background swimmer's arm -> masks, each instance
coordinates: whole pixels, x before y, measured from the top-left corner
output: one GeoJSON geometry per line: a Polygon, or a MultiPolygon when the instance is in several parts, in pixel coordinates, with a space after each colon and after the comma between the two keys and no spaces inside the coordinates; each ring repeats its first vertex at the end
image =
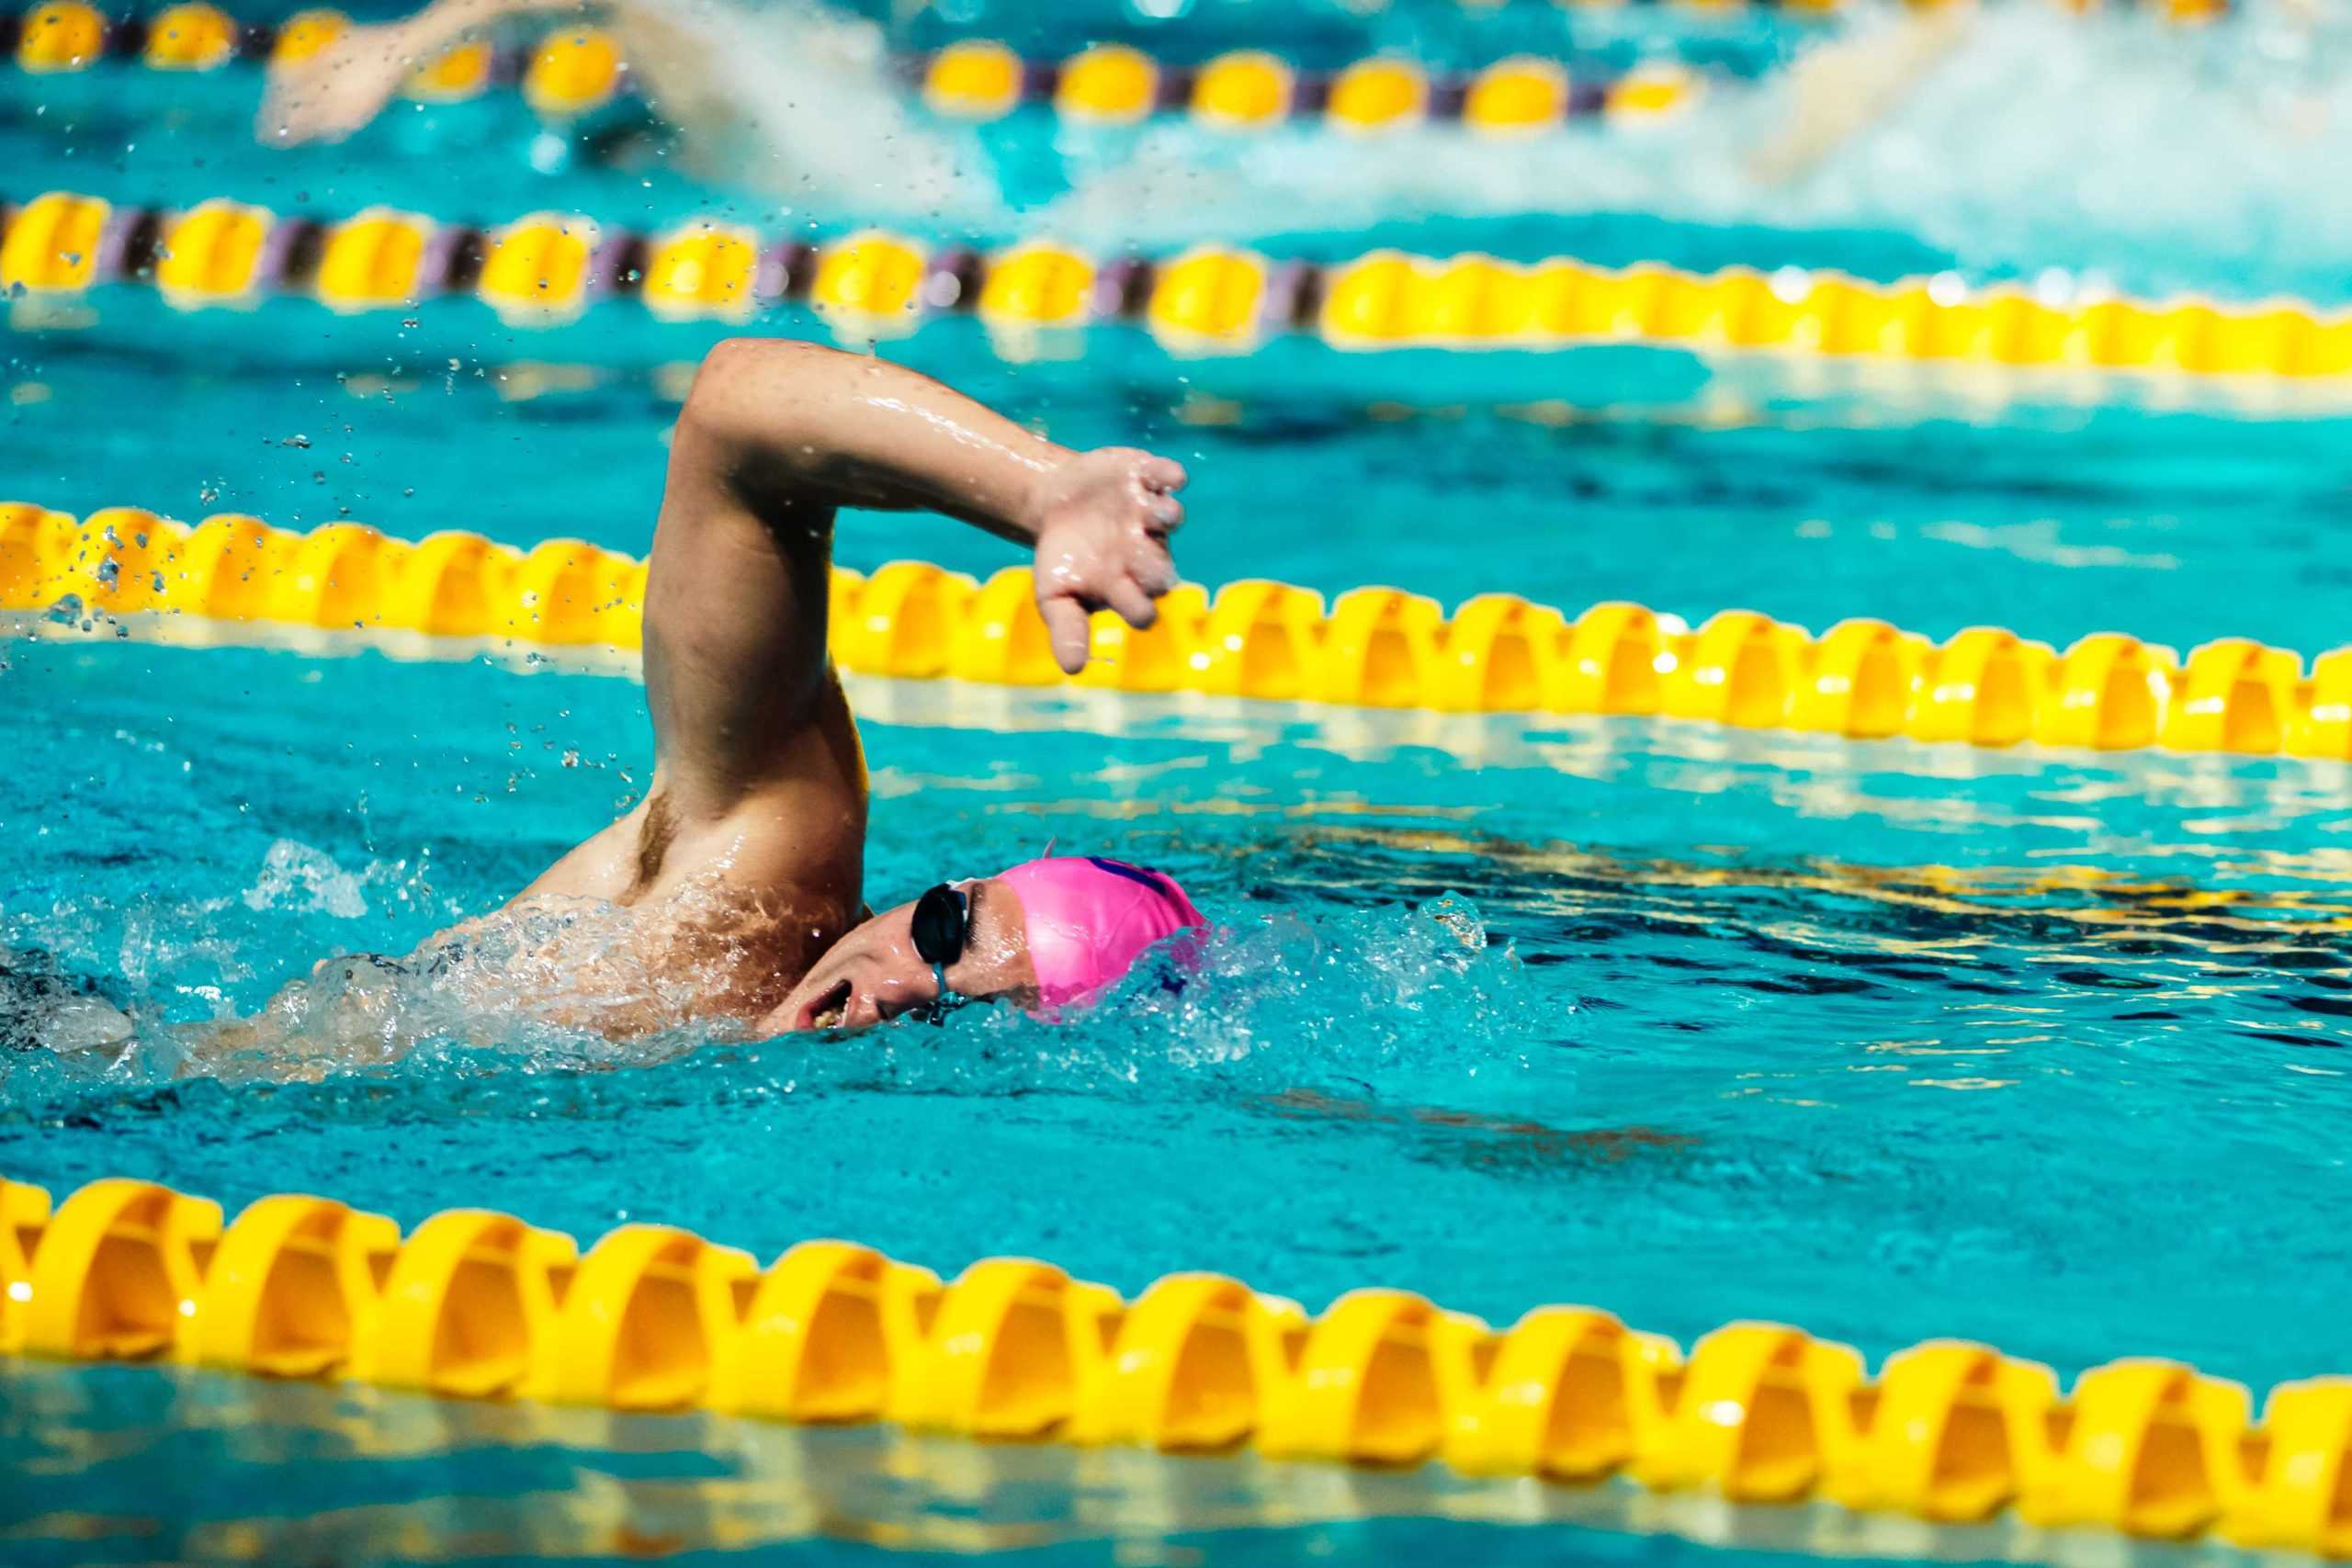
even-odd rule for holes
{"type": "Polygon", "coordinates": [[[1768,185],[1785,185],[1807,176],[1850,138],[1894,112],[1931,69],[1941,63],[1961,41],[1976,13],[1973,0],[1941,0],[1939,5],[1912,6],[1892,20],[1867,30],[1842,33],[1813,47],[1789,68],[1790,111],[1787,122],[1749,158],[1749,174],[1768,185]]]}
{"type": "Polygon", "coordinates": [[[838,701],[826,654],[831,534],[837,506],[939,510],[1035,550],[1040,605],[1064,668],[1076,671],[1086,660],[1089,612],[1109,606],[1140,627],[1156,618],[1155,600],[1176,583],[1167,536],[1182,522],[1182,466],[1127,447],[1073,453],[921,375],[877,359],[784,340],[737,339],[717,346],[704,363],[676,427],[649,582],[645,637],[647,685],[665,783],[688,816],[727,810],[746,793],[804,766],[810,733],[838,701]]]}
{"type": "Polygon", "coordinates": [[[586,18],[593,12],[617,38],[631,73],[639,78],[667,120],[691,127],[724,113],[709,72],[699,63],[697,43],[665,15],[661,0],[435,0],[425,9],[394,23],[353,25],[319,53],[297,63],[273,66],[254,130],[259,140],[277,145],[344,139],[376,117],[395,96],[411,72],[464,39],[511,17],[541,13],[586,18]]]}
{"type": "Polygon", "coordinates": [[[318,140],[339,141],[372,119],[390,101],[410,72],[469,36],[512,16],[538,12],[584,13],[586,0],[435,0],[423,11],[393,23],[351,25],[329,45],[304,61],[271,67],[266,92],[255,123],[256,137],[268,143],[291,144],[318,140]]]}

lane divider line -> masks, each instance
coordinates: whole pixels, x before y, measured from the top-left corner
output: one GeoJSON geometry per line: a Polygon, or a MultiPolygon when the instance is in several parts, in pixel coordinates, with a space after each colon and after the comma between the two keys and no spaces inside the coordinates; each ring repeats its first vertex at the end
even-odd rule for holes
{"type": "MultiPolygon", "coordinates": [[[[1058,60],[1024,59],[1002,43],[975,39],[893,61],[896,73],[940,117],[986,122],[1036,104],[1076,124],[1123,125],[1157,114],[1182,114],[1207,128],[1241,133],[1301,120],[1351,134],[1374,133],[1429,121],[1457,122],[1474,131],[1509,139],[1591,118],[1650,119],[1686,107],[1701,91],[1701,75],[1667,61],[1589,78],[1546,56],[1513,55],[1464,73],[1432,68],[1408,57],[1375,54],[1334,71],[1305,70],[1264,50],[1234,50],[1195,66],[1164,62],[1125,44],[1097,44],[1058,60]]],[[[20,15],[0,14],[0,51],[31,74],[75,73],[111,60],[158,71],[207,73],[243,62],[291,66],[316,55],[352,26],[349,17],[330,9],[303,10],[281,24],[242,23],[203,0],[169,5],[151,17],[110,16],[85,0],[50,0],[20,15]]],[[[424,102],[464,102],[500,87],[515,87],[541,118],[561,125],[635,90],[616,37],[595,27],[558,28],[524,51],[466,41],[415,68],[402,87],[407,97],[424,102]]],[[[1826,14],[1826,5],[1791,6],[1792,15],[1826,14]]]]}
{"type": "Polygon", "coordinates": [[[1767,274],[1739,265],[1703,275],[1648,262],[1613,270],[1564,256],[1527,265],[1476,254],[1429,258],[1385,249],[1342,263],[1278,262],[1247,250],[1204,244],[1172,257],[1092,257],[1048,241],[1024,241],[989,254],[872,230],[818,243],[697,219],[655,233],[609,228],[583,216],[542,211],[487,230],[379,207],[337,222],[289,217],[220,197],[185,207],[118,207],[98,197],[51,191],[0,209],[0,294],[73,297],[104,282],[152,283],[178,310],[247,306],[270,294],[307,295],[340,313],[400,309],[434,297],[473,295],[517,327],[565,324],[607,297],[632,298],[662,321],[746,321],[782,304],[808,305],[847,341],[902,337],[942,314],[975,315],[1007,355],[1033,353],[1041,337],[1106,322],[1136,322],[1180,355],[1245,355],[1278,333],[1306,333],[1339,349],[1554,350],[1600,344],[1637,344],[1686,351],[2140,373],[2163,378],[2331,379],[2352,376],[2352,313],[2290,299],[2230,305],[2191,298],[2152,303],[2104,297],[2052,301],[2013,285],[1973,289],[1953,273],[1883,284],[1792,267],[1767,274]]]}
{"type": "MultiPolygon", "coordinates": [[[[1846,619],[1820,636],[1751,610],[1722,610],[1697,626],[1632,603],[1598,604],[1574,616],[1510,593],[1477,594],[1447,613],[1433,598],[1370,585],[1336,597],[1267,580],[1238,580],[1211,593],[1188,582],[1164,598],[1157,626],[1138,632],[1106,612],[1093,617],[1092,660],[1075,684],[1137,693],[1176,692],[1357,708],[1647,716],[1761,729],[2002,748],[2026,743],[2113,751],[2141,749],[2352,760],[2352,646],[2312,660],[2245,638],[2218,638],[2187,656],[2120,632],[2091,634],[2063,652],[1997,626],[1971,626],[1939,643],[1873,618],[1846,619]]],[[[138,615],[629,651],[640,647],[645,562],[574,539],[549,539],[525,551],[457,530],[407,543],[355,522],[289,533],[237,513],[189,525],[139,508],[106,508],[81,519],[29,502],[0,502],[0,611],[138,615]]],[[[854,673],[1036,688],[1072,683],[1054,661],[1027,567],[1007,567],[983,581],[921,561],[897,561],[866,575],[837,567],[831,582],[829,639],[835,662],[854,673]]]]}
{"type": "MultiPolygon", "coordinates": [[[[1523,113],[1551,97],[1539,77],[1548,57],[1513,57],[1464,75],[1432,70],[1408,57],[1377,54],[1332,72],[1306,70],[1261,50],[1231,50],[1197,65],[1165,62],[1125,43],[1094,44],[1060,59],[1024,59],[1001,41],[971,38],[898,60],[898,68],[936,112],[957,118],[996,118],[1023,103],[1042,103],[1081,121],[1117,123],[1177,109],[1220,129],[1250,130],[1294,117],[1319,115],[1335,129],[1358,131],[1390,128],[1427,118],[1453,118],[1503,134],[1526,128],[1523,113]],[[1490,106],[1472,103],[1483,89],[1499,100],[1490,106]]],[[[236,62],[297,63],[314,55],[352,25],[345,13],[323,7],[300,11],[282,21],[241,22],[207,0],[177,0],[149,16],[113,16],[85,0],[47,0],[22,12],[0,12],[0,51],[30,73],[72,73],[111,60],[164,71],[209,73],[236,62]]],[[[481,41],[461,42],[418,68],[405,85],[409,96],[430,101],[465,100],[498,85],[520,85],[535,110],[560,120],[601,107],[628,87],[626,65],[609,34],[596,28],[555,28],[527,51],[501,49],[481,41]]],[[[1762,10],[1802,24],[1827,20],[1849,10],[1849,0],[1643,0],[1720,21],[1728,13],[1762,10]]],[[[2135,0],[2126,6],[2185,28],[2206,25],[2230,15],[2230,0],[2135,0]]],[[[1618,107],[1603,102],[1562,105],[1542,118],[1544,124],[1618,107]]],[[[2101,0],[2053,0],[2064,14],[2090,17],[2110,8],[2101,0]]],[[[1655,85],[1622,107],[1637,115],[1663,107],[1655,85]]],[[[1489,9],[1496,0],[1462,0],[1463,6],[1489,9]]],[[[1552,0],[1570,11],[1593,0],[1552,0]]],[[[1915,10],[1951,0],[1914,0],[1915,10]]]]}
{"type": "Polygon", "coordinates": [[[953,1281],[849,1241],[803,1241],[769,1264],[674,1226],[626,1223],[583,1252],[572,1237],[480,1208],[439,1212],[403,1236],[392,1220],[312,1195],[268,1195],[226,1224],[220,1204],[141,1179],[99,1179],[58,1202],[38,1186],[0,1181],[0,1349],[71,1361],[170,1361],[267,1377],[351,1380],[462,1399],[522,1399],[649,1412],[704,1409],[800,1424],[886,1422],[985,1439],[1138,1445],[1173,1453],[1252,1447],[1271,1458],[1391,1467],[1442,1461],[1462,1472],[1587,1485],[1620,1474],[1657,1492],[1700,1491],[1741,1503],[1817,1501],[1956,1525],[2011,1510],[2026,1523],[2352,1555],[2352,1378],[2280,1383],[2256,1424],[2248,1389],[2170,1360],[2128,1358],[2085,1371],[2064,1395],[2051,1369],[1973,1343],[1934,1340],[1892,1354],[1872,1378],[1856,1350],[1782,1325],[1735,1322],[1683,1348],[1591,1307],[1542,1306],[1505,1331],[1403,1290],[1354,1289],[1317,1315],[1217,1273],[1171,1273],[1130,1300],[1042,1261],[1001,1256],[975,1262],[953,1281]]]}

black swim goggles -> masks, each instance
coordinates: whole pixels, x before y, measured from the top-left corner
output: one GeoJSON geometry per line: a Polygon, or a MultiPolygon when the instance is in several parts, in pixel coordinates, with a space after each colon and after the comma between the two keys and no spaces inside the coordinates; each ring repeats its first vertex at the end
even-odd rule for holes
{"type": "Polygon", "coordinates": [[[944,973],[947,965],[961,960],[969,932],[969,897],[962,888],[944,883],[927,890],[915,901],[910,922],[912,941],[918,956],[932,966],[937,989],[926,1010],[931,1021],[936,1022],[947,1007],[965,998],[955,997],[944,973]]]}

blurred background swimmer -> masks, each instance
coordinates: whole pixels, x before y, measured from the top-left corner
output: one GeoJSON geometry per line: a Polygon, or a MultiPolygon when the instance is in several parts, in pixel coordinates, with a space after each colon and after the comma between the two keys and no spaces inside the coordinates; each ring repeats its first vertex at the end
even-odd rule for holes
{"type": "MultiPolygon", "coordinates": [[[[2137,11],[2088,20],[2041,5],[1855,5],[1755,72],[1693,68],[1674,110],[1508,142],[1444,117],[1369,136],[1332,135],[1320,118],[1302,115],[1238,137],[1172,113],[1114,127],[1060,128],[1047,145],[932,117],[903,81],[888,28],[803,0],[441,0],[402,21],[355,29],[310,61],[276,69],[258,131],[278,146],[345,137],[386,107],[410,71],[466,39],[501,28],[592,22],[616,34],[663,159],[723,190],[821,215],[990,236],[1018,231],[1105,251],[1270,243],[1307,231],[1370,228],[1399,220],[1644,212],[1674,220],[1815,236],[1864,228],[1922,243],[1955,268],[2138,292],[2325,289],[2352,231],[2348,209],[2309,195],[2352,150],[2352,99],[2342,29],[2297,0],[2275,0],[2200,40],[2137,11]]],[[[581,138],[541,136],[533,161],[626,156],[636,139],[616,121],[581,138]]],[[[1896,246],[1888,265],[1918,265],[1917,253],[1896,246]]]]}
{"type": "Polygon", "coordinates": [[[891,80],[884,37],[876,25],[797,0],[772,0],[756,6],[695,0],[435,0],[401,21],[354,27],[302,62],[274,65],[254,130],[263,142],[277,145],[341,141],[373,120],[392,101],[412,72],[452,48],[516,17],[591,20],[615,36],[630,72],[659,119],[676,131],[677,153],[689,173],[793,195],[815,203],[852,202],[862,210],[971,220],[997,210],[979,155],[968,141],[920,124],[891,80]],[[887,162],[873,158],[877,144],[891,148],[887,162]]]}
{"type": "MultiPolygon", "coordinates": [[[[920,121],[892,72],[882,28],[805,0],[438,0],[399,22],[356,26],[312,57],[276,66],[255,130],[265,141],[281,145],[342,141],[389,107],[411,73],[458,44],[517,18],[591,19],[614,35],[655,117],[673,131],[684,164],[704,177],[884,210],[971,219],[1001,205],[975,141],[920,121]],[[873,173],[872,148],[891,146],[888,178],[873,173]]],[[[1747,175],[1770,185],[1807,175],[1847,140],[1883,117],[1965,36],[1973,0],[1952,1],[1860,24],[1800,55],[1746,162],[1747,175]]],[[[1128,222],[1135,208],[1177,193],[1198,204],[1200,149],[1181,139],[1168,146],[1148,139],[1111,169],[1097,169],[1057,208],[1081,230],[1096,210],[1128,222]]],[[[1305,167],[1290,174],[1311,187],[1326,184],[1329,172],[1305,167]]],[[[1285,183],[1280,167],[1254,171],[1252,183],[1285,183]]],[[[1438,207],[1455,177],[1449,169],[1431,187],[1438,207]]],[[[1393,160],[1372,152],[1375,169],[1393,169],[1393,160]]]]}

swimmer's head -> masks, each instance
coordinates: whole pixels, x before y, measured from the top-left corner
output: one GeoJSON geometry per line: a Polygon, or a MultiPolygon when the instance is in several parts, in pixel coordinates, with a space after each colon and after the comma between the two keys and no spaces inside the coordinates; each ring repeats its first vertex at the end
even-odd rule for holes
{"type": "Polygon", "coordinates": [[[1164,874],[1099,857],[1049,857],[1019,864],[991,877],[944,885],[853,928],[819,960],[770,1021],[787,1030],[865,1027],[908,1012],[956,1001],[1006,999],[1049,1018],[1096,996],[1124,976],[1148,949],[1177,931],[1206,924],[1179,885],[1164,874]]]}

